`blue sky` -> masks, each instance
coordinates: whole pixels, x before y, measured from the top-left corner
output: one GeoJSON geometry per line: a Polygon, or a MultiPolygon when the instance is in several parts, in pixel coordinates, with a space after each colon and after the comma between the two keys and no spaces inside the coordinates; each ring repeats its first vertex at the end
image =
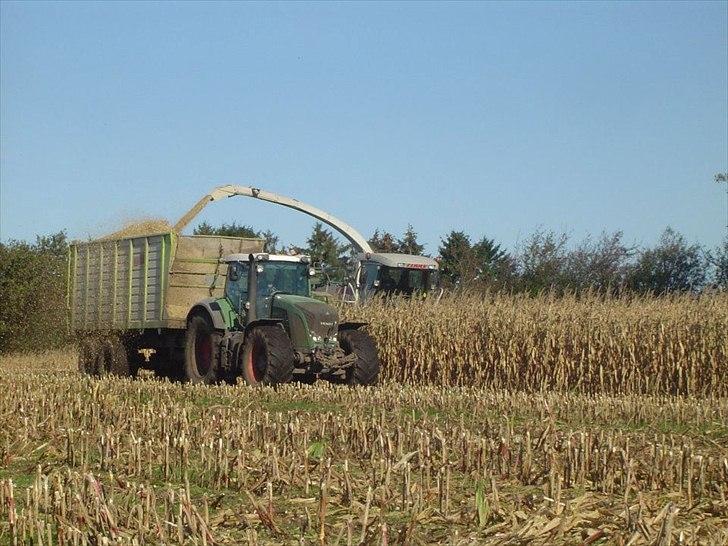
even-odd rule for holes
{"type": "MultiPolygon", "coordinates": [[[[441,235],[461,228],[476,238],[487,234],[511,248],[537,227],[569,231],[576,238],[622,228],[629,242],[653,243],[667,224],[705,245],[716,246],[725,232],[725,191],[711,180],[715,172],[728,170],[728,3],[368,3],[364,4],[26,3],[2,2],[0,11],[0,240],[66,229],[72,238],[99,235],[130,219],[153,216],[176,219],[212,186],[227,183],[253,185],[301,199],[340,217],[368,236],[378,226],[399,234],[411,222],[430,252],[435,252],[441,235]]],[[[247,199],[234,199],[211,205],[200,218],[215,223],[234,220],[275,231],[286,242],[303,243],[314,222],[299,213],[247,199]]]]}

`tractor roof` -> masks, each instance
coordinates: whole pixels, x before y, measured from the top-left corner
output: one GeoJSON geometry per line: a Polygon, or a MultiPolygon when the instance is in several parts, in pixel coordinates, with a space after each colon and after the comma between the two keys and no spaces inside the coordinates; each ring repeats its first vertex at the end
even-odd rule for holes
{"type": "MultiPolygon", "coordinates": [[[[310,263],[310,257],[306,255],[269,254],[267,253],[254,253],[252,255],[254,260],[259,261],[274,261],[293,262],[310,263]]],[[[249,262],[251,254],[237,253],[239,254],[230,254],[221,259],[221,262],[225,263],[236,262],[249,262]]]]}
{"type": "Polygon", "coordinates": [[[363,253],[358,255],[358,259],[362,261],[372,261],[388,267],[400,267],[418,269],[438,269],[438,262],[432,258],[423,256],[394,253],[363,253]]]}

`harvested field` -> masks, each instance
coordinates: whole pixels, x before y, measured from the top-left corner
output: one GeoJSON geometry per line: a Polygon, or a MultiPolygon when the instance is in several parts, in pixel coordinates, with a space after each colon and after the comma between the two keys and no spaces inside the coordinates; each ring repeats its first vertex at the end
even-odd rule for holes
{"type": "Polygon", "coordinates": [[[120,542],[177,543],[294,543],[301,538],[308,543],[440,542],[473,543],[577,542],[601,536],[613,542],[652,543],[668,532],[691,543],[725,541],[728,420],[726,400],[687,401],[683,399],[510,393],[475,389],[389,386],[357,390],[323,386],[256,391],[243,387],[197,387],[153,381],[91,380],[72,373],[19,375],[9,396],[3,397],[3,535],[13,533],[21,543],[43,536],[74,543],[100,535],[120,542]]]}
{"type": "Polygon", "coordinates": [[[728,308],[725,298],[641,300],[558,300],[497,297],[485,303],[474,300],[384,303],[346,313],[369,318],[382,352],[384,385],[374,388],[344,388],[320,382],[312,386],[287,385],[277,389],[252,389],[242,385],[195,386],[152,379],[91,379],[76,372],[73,350],[0,358],[0,543],[69,544],[726,544],[728,540],[728,419],[726,335],[728,308]]]}

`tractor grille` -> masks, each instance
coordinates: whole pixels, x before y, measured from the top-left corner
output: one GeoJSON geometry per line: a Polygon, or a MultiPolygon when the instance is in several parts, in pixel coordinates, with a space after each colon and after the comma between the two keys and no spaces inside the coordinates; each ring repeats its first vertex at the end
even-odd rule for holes
{"type": "Polygon", "coordinates": [[[322,305],[318,303],[304,303],[299,305],[306,318],[311,333],[325,339],[333,337],[336,333],[338,328],[338,315],[335,310],[327,306],[322,305]]]}

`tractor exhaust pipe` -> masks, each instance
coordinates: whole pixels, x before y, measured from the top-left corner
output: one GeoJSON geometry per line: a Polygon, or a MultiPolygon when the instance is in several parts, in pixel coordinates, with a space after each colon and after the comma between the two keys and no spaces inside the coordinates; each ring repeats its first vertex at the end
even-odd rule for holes
{"type": "Polygon", "coordinates": [[[248,276],[248,296],[247,323],[249,324],[257,319],[257,311],[256,307],[257,295],[257,265],[254,254],[249,254],[249,264],[250,264],[248,276]]]}

